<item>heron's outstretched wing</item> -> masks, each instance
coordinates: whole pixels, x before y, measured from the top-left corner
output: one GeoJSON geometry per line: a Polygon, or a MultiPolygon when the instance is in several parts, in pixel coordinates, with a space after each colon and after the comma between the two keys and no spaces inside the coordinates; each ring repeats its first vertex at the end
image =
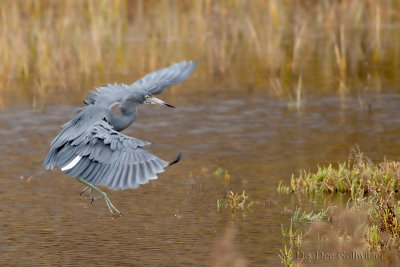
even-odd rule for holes
{"type": "Polygon", "coordinates": [[[145,90],[154,95],[162,93],[166,88],[177,84],[189,77],[196,67],[198,63],[197,59],[195,62],[189,61],[183,61],[179,63],[176,63],[170,66],[153,72],[148,74],[142,78],[131,85],[131,87],[138,88],[145,90]]]}
{"type": "Polygon", "coordinates": [[[168,67],[152,72],[130,85],[122,84],[111,84],[97,88],[97,91],[89,91],[90,95],[84,100],[85,104],[93,104],[108,108],[114,104],[121,101],[133,91],[139,89],[144,90],[152,94],[160,94],[168,87],[178,84],[187,78],[193,72],[197,65],[198,61],[182,61],[182,62],[174,64],[168,67]]]}
{"type": "Polygon", "coordinates": [[[55,161],[57,166],[69,176],[81,178],[94,185],[101,185],[113,189],[118,189],[135,188],[142,184],[146,184],[149,180],[157,178],[157,174],[162,172],[170,164],[163,160],[141,148],[141,146],[149,143],[127,136],[116,131],[105,121],[100,121],[95,123],[79,134],[73,140],[69,140],[64,144],[56,149],[55,161]]]}

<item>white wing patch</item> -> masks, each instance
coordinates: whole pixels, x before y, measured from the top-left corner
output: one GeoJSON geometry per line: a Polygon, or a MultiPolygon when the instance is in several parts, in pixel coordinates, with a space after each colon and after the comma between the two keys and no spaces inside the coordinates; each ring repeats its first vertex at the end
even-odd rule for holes
{"type": "Polygon", "coordinates": [[[71,169],[76,166],[77,163],[81,160],[82,156],[79,155],[73,159],[70,163],[65,166],[61,168],[61,171],[65,171],[71,169]]]}

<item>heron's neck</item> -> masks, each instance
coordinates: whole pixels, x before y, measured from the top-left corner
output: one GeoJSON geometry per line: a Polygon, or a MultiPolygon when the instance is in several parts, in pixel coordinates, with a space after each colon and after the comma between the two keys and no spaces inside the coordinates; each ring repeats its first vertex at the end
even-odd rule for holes
{"type": "Polygon", "coordinates": [[[121,131],[125,129],[131,125],[136,118],[137,112],[137,110],[136,105],[129,105],[131,106],[121,109],[121,115],[112,115],[110,124],[113,126],[116,131],[121,131]]]}

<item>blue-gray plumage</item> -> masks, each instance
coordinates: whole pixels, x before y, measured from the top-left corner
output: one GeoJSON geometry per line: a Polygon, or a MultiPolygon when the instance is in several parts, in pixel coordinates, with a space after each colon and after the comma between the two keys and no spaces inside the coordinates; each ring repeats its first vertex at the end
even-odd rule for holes
{"type": "Polygon", "coordinates": [[[99,193],[101,198],[104,198],[111,213],[115,210],[119,213],[109,200],[105,193],[93,185],[101,185],[113,189],[135,188],[146,183],[151,179],[156,179],[158,173],[163,172],[166,167],[180,160],[180,156],[172,163],[167,162],[141,148],[151,143],[119,133],[124,129],[131,125],[137,117],[137,104],[163,104],[170,107],[172,106],[153,96],[162,92],[168,87],[179,83],[186,79],[195,69],[197,62],[183,61],[146,75],[141,79],[130,85],[117,84],[100,87],[95,91],[90,91],[90,95],[83,102],[87,105],[76,110],[74,117],[64,125],[62,130],[51,143],[51,148],[44,162],[44,167],[49,170],[56,166],[70,176],[77,177],[79,181],[87,185],[86,189],[93,189],[99,193]],[[121,115],[116,115],[111,112],[111,108],[116,104],[120,105],[121,115]]]}

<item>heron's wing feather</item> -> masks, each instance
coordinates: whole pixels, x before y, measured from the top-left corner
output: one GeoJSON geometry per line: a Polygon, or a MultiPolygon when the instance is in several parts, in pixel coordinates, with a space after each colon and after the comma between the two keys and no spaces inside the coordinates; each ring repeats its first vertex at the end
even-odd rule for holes
{"type": "Polygon", "coordinates": [[[134,91],[139,89],[147,91],[152,94],[161,94],[166,88],[177,84],[189,77],[196,67],[199,61],[183,61],[179,63],[176,63],[170,66],[153,72],[146,75],[142,78],[130,85],[122,84],[110,84],[100,87],[95,91],[89,91],[90,95],[83,101],[88,105],[93,104],[108,108],[116,103],[120,102],[134,91]]]}
{"type": "Polygon", "coordinates": [[[92,184],[106,186],[112,189],[120,189],[133,188],[146,183],[151,179],[156,179],[158,173],[162,173],[169,163],[163,160],[141,148],[142,145],[149,144],[146,142],[139,143],[140,140],[122,134],[112,129],[107,122],[100,121],[92,126],[73,140],[69,141],[58,153],[57,158],[57,163],[58,167],[63,168],[73,161],[77,156],[81,157],[75,166],[69,169],[65,170],[66,174],[73,177],[79,177],[92,184]]]}
{"type": "Polygon", "coordinates": [[[135,88],[139,88],[147,91],[152,94],[159,94],[163,92],[166,88],[177,84],[189,77],[196,67],[198,63],[197,59],[195,62],[189,61],[183,61],[179,63],[176,63],[170,66],[153,72],[148,74],[142,78],[131,85],[131,87],[135,88]]]}
{"type": "Polygon", "coordinates": [[[96,88],[96,91],[90,90],[89,94],[83,102],[88,105],[93,104],[107,108],[111,107],[116,103],[121,102],[126,96],[130,95],[132,89],[128,85],[124,84],[119,84],[115,83],[106,85],[96,88]]]}
{"type": "MultiPolygon", "coordinates": [[[[99,121],[105,122],[110,120],[111,111],[105,108],[99,107],[94,105],[90,105],[82,108],[77,109],[73,118],[62,126],[62,130],[52,141],[50,150],[43,164],[46,169],[53,169],[57,163],[57,158],[58,152],[70,142],[74,141],[76,139],[84,133],[90,126],[99,121]]],[[[145,141],[138,140],[138,145],[145,141]]],[[[112,128],[109,124],[108,127],[112,128]]]]}

